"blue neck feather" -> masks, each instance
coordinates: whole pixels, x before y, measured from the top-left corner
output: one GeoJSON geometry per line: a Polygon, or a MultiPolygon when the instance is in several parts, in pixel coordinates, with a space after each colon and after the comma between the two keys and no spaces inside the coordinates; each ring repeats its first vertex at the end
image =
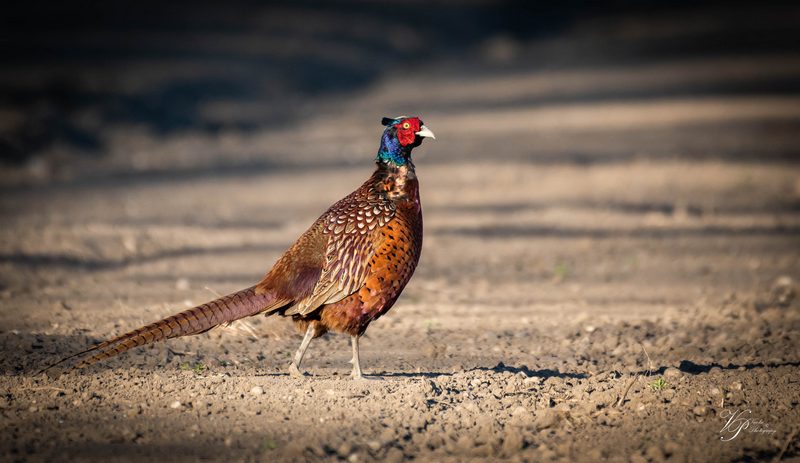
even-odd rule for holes
{"type": "Polygon", "coordinates": [[[402,146],[394,133],[390,130],[386,130],[383,135],[381,140],[381,144],[377,154],[376,161],[384,163],[390,163],[399,166],[405,165],[409,160],[411,148],[410,146],[406,147],[402,146]]]}

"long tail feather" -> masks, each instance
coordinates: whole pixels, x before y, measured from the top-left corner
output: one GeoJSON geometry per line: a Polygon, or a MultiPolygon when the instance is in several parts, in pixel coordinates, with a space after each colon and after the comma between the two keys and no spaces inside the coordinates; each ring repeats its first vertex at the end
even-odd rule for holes
{"type": "Polygon", "coordinates": [[[134,348],[171,338],[202,333],[221,324],[230,322],[281,306],[285,302],[276,300],[271,293],[257,293],[254,286],[179,313],[101,343],[83,351],[65,358],[42,370],[44,372],[73,358],[96,351],[97,353],[77,364],[72,368],[82,368],[115,356],[134,348]]]}

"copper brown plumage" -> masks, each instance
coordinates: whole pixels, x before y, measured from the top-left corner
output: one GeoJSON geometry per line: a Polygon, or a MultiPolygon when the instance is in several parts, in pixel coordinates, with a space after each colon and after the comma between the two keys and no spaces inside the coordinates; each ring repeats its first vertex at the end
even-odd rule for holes
{"type": "Polygon", "coordinates": [[[291,374],[300,374],[299,368],[310,340],[332,330],[351,335],[353,351],[353,378],[363,378],[358,353],[358,340],[370,323],[384,314],[391,308],[410,279],[418,263],[422,244],[422,215],[418,182],[411,156],[411,150],[433,134],[418,117],[383,118],[384,130],[377,158],[377,169],[361,187],[333,205],[286,251],[258,284],[111,339],[62,360],[48,368],[84,354],[92,354],[74,366],[79,369],[136,347],[175,337],[202,333],[216,326],[259,313],[276,314],[292,318],[305,335],[290,367],[291,374]]]}

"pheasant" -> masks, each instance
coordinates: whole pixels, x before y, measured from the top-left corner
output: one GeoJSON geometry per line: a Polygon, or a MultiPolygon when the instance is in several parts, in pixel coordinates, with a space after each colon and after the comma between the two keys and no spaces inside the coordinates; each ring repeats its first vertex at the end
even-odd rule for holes
{"type": "Polygon", "coordinates": [[[137,347],[176,337],[200,334],[222,324],[261,313],[289,317],[305,335],[289,366],[289,372],[296,376],[302,375],[300,367],[310,341],[330,331],[350,334],[352,346],[352,378],[365,379],[359,360],[359,340],[371,322],[383,315],[391,308],[410,279],[417,265],[421,252],[423,228],[419,186],[410,152],[427,137],[436,138],[418,117],[402,117],[382,118],[384,129],[376,159],[377,169],[363,185],[336,203],[317,219],[279,259],[258,284],[174,315],[103,342],[51,365],[46,370],[75,357],[92,354],[71,368],[82,368],[137,347]]]}

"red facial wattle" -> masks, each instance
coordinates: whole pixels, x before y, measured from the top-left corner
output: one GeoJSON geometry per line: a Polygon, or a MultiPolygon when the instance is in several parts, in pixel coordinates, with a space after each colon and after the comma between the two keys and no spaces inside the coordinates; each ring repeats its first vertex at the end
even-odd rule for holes
{"type": "Polygon", "coordinates": [[[397,138],[401,145],[406,146],[414,143],[416,138],[416,134],[420,129],[421,124],[419,118],[409,118],[401,121],[397,124],[397,138]]]}

